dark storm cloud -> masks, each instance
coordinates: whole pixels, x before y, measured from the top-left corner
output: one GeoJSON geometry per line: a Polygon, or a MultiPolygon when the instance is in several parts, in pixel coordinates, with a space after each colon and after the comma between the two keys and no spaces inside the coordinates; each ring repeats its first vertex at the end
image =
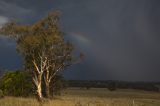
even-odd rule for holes
{"type": "Polygon", "coordinates": [[[4,37],[0,37],[0,69],[18,69],[22,67],[21,65],[22,65],[20,56],[16,53],[16,46],[14,41],[8,38],[4,37]]]}
{"type": "MultiPolygon", "coordinates": [[[[160,52],[159,34],[160,33],[157,27],[159,27],[159,16],[160,18],[159,9],[159,2],[157,1],[146,0],[138,1],[129,1],[125,0],[121,1],[114,0],[110,1],[102,0],[99,1],[95,0],[91,0],[93,1],[87,0],[89,1],[81,1],[81,3],[72,2],[68,7],[64,3],[66,9],[60,8],[64,13],[64,19],[62,23],[64,23],[63,28],[67,31],[75,31],[79,32],[86,33],[86,37],[92,41],[92,45],[88,49],[84,44],[82,48],[86,48],[86,51],[90,51],[86,54],[89,57],[87,61],[93,63],[88,65],[88,67],[94,67],[91,71],[86,68],[88,75],[88,77],[94,79],[95,77],[99,79],[119,79],[124,80],[128,79],[133,80],[156,80],[159,78],[158,74],[160,69],[159,64],[160,60],[159,55],[160,52]]],[[[79,70],[85,70],[84,68],[79,70]]]]}
{"type": "Polygon", "coordinates": [[[160,11],[160,2],[157,0],[92,0],[51,0],[47,1],[41,0],[13,0],[15,1],[7,0],[2,0],[0,3],[0,12],[1,16],[8,17],[18,18],[22,22],[31,23],[39,19],[48,13],[50,10],[57,9],[62,11],[61,22],[61,27],[63,30],[77,46],[81,50],[83,50],[86,55],[86,59],[85,62],[75,66],[67,71],[66,74],[67,77],[73,79],[108,79],[131,80],[159,80],[160,71],[160,41],[159,43],[160,37],[160,11]]]}
{"type": "Polygon", "coordinates": [[[34,12],[35,11],[30,10],[32,9],[26,8],[25,8],[19,5],[15,2],[6,2],[6,0],[1,0],[0,3],[0,15],[3,16],[7,17],[8,18],[13,20],[14,18],[14,20],[23,22],[23,21],[32,17],[29,16],[32,16],[34,12]]]}

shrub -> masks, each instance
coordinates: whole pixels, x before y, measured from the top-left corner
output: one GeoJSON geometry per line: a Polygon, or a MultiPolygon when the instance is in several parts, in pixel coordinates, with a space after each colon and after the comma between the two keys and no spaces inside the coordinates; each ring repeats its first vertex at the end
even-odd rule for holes
{"type": "Polygon", "coordinates": [[[0,98],[3,98],[4,96],[3,92],[4,91],[0,90],[0,98]]]}
{"type": "Polygon", "coordinates": [[[32,82],[31,80],[30,82],[31,78],[28,72],[24,71],[13,71],[11,72],[7,72],[2,76],[1,81],[0,89],[3,90],[4,94],[10,96],[30,96],[28,95],[32,94],[32,82]]]}

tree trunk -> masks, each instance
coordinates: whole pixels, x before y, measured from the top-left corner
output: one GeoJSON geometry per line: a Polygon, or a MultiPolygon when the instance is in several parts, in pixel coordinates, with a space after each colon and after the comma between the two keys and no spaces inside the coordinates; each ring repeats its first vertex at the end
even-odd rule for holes
{"type": "Polygon", "coordinates": [[[45,84],[45,88],[46,98],[50,98],[50,86],[49,73],[49,67],[46,68],[46,73],[44,74],[45,76],[44,75],[45,84]]]}
{"type": "Polygon", "coordinates": [[[46,82],[46,97],[49,98],[50,98],[50,89],[49,82],[46,82]]]}
{"type": "Polygon", "coordinates": [[[41,85],[40,83],[37,87],[37,97],[38,101],[42,101],[43,98],[42,93],[41,85]]]}
{"type": "Polygon", "coordinates": [[[42,86],[42,73],[38,74],[37,84],[36,87],[37,97],[38,101],[40,101],[41,102],[43,98],[41,84],[42,86]]]}

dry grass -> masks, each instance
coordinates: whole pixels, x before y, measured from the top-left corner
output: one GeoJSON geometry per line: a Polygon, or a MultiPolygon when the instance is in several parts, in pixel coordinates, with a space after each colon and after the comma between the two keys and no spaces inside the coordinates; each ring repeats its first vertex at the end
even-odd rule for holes
{"type": "Polygon", "coordinates": [[[23,98],[9,97],[5,97],[5,98],[0,100],[0,106],[160,106],[160,93],[150,92],[139,91],[127,90],[120,90],[113,92],[111,92],[106,89],[93,89],[89,90],[73,88],[65,91],[64,91],[62,96],[57,97],[53,100],[51,100],[42,104],[39,104],[35,98],[23,98]]]}

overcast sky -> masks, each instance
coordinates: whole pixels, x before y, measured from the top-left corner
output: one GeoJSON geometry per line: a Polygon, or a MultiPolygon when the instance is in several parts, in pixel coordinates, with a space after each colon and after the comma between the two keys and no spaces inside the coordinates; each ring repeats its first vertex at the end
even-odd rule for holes
{"type": "MultiPolygon", "coordinates": [[[[65,77],[69,79],[88,79],[109,80],[150,81],[160,81],[160,14],[160,0],[0,0],[0,26],[12,19],[25,24],[31,24],[35,22],[46,15],[49,11],[54,10],[61,10],[61,16],[60,23],[62,31],[64,31],[67,37],[74,43],[76,47],[79,52],[83,52],[86,56],[85,61],[70,68],[65,72],[65,77]]],[[[0,41],[0,68],[7,69],[5,68],[13,69],[17,69],[22,67],[22,61],[20,56],[16,53],[15,42],[12,40],[1,36],[0,41]]]]}

